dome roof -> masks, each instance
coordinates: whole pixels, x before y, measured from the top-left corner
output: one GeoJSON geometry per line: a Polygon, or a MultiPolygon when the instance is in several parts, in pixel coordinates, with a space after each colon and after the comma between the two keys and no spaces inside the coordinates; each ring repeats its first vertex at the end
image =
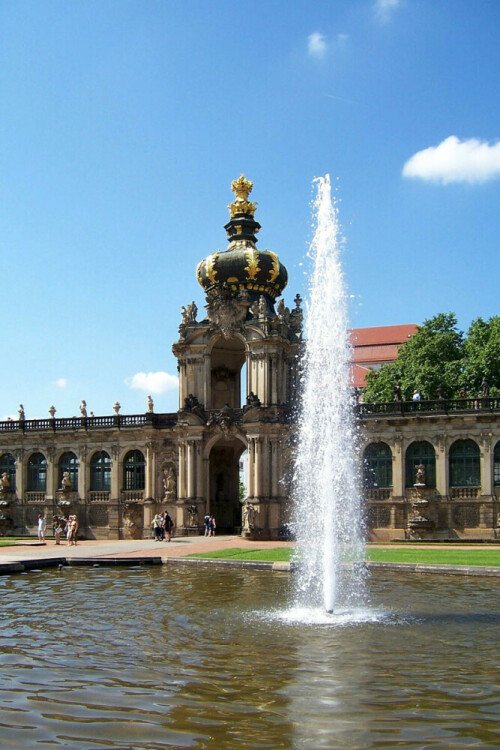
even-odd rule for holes
{"type": "Polygon", "coordinates": [[[254,185],[241,175],[239,179],[234,181],[231,186],[236,195],[234,202],[229,206],[231,219],[225,226],[230,242],[226,250],[214,252],[197,265],[197,279],[209,296],[216,294],[221,287],[235,292],[246,290],[253,296],[264,294],[273,300],[283,292],[288,280],[287,270],[275,253],[267,250],[261,251],[256,248],[256,236],[261,226],[253,219],[257,203],[248,202],[248,196],[254,185]]]}

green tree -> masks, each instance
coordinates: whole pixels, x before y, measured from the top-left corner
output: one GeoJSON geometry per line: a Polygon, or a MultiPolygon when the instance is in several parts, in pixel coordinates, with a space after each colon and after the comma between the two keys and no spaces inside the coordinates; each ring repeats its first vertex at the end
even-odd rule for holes
{"type": "Polygon", "coordinates": [[[369,372],[366,379],[367,385],[364,394],[364,402],[394,401],[395,386],[400,382],[403,400],[410,400],[415,389],[419,390],[423,399],[437,399],[439,386],[443,386],[447,398],[453,398],[459,394],[464,356],[464,335],[457,328],[457,319],[453,313],[441,313],[423,322],[415,335],[406,343],[402,345],[395,361],[382,367],[379,371],[369,372]]]}
{"type": "Polygon", "coordinates": [[[490,395],[498,395],[500,391],[500,316],[493,316],[486,322],[480,317],[473,321],[468,331],[464,344],[464,358],[460,381],[461,390],[472,396],[481,395],[483,376],[487,380],[490,390],[490,395]]]}

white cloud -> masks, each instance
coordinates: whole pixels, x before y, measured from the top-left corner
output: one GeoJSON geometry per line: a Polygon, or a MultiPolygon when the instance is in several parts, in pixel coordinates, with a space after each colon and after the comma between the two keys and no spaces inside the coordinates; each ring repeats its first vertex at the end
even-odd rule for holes
{"type": "Polygon", "coordinates": [[[60,388],[65,388],[67,385],[67,379],[65,378],[59,378],[53,382],[53,385],[60,388]]]}
{"type": "Polygon", "coordinates": [[[425,149],[416,153],[405,163],[402,173],[404,177],[415,178],[446,184],[454,182],[480,183],[500,177],[500,140],[493,144],[473,138],[461,141],[455,136],[449,136],[437,146],[425,149]]]}
{"type": "Polygon", "coordinates": [[[167,391],[177,389],[178,387],[178,377],[162,371],[145,373],[139,372],[125,380],[126,385],[133,389],[141,390],[147,393],[157,394],[161,394],[167,391]]]}
{"type": "Polygon", "coordinates": [[[314,32],[308,36],[308,51],[309,55],[318,59],[323,58],[326,54],[328,47],[327,43],[325,39],[324,35],[318,32],[314,32]]]}
{"type": "Polygon", "coordinates": [[[375,12],[380,21],[385,22],[389,21],[391,16],[393,12],[400,4],[400,0],[376,0],[374,7],[375,12]]]}

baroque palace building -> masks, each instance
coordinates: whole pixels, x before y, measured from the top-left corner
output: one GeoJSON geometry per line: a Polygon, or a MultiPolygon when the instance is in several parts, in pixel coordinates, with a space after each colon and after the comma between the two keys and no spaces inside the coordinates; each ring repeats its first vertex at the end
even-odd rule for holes
{"type": "MultiPolygon", "coordinates": [[[[80,418],[55,418],[55,409],[46,420],[25,420],[22,408],[18,420],[0,421],[0,534],[35,532],[38,515],[77,514],[82,535],[92,538],[140,538],[150,535],[153,516],[167,509],[174,520],[176,534],[201,534],[206,511],[215,515],[219,532],[237,532],[254,539],[277,539],[287,534],[291,458],[302,333],[301,299],[297,294],[290,310],[280,298],[287,282],[287,271],[275,253],[256,249],[259,224],[254,217],[256,205],[248,199],[253,185],[242,176],[231,184],[235,195],[225,229],[229,240],[227,250],[214,252],[198,264],[196,275],[206,294],[205,317],[199,320],[195,302],[183,307],[178,340],[172,345],[179,369],[179,411],[169,414],[155,413],[151,399],[146,414],[123,416],[117,403],[112,416],[88,416],[83,403],[80,418]],[[248,495],[243,506],[239,498],[239,460],[248,451],[248,495]]],[[[494,539],[500,536],[500,399],[484,394],[476,398],[381,404],[358,404],[356,413],[361,425],[363,490],[370,538],[377,539],[494,539]]]]}

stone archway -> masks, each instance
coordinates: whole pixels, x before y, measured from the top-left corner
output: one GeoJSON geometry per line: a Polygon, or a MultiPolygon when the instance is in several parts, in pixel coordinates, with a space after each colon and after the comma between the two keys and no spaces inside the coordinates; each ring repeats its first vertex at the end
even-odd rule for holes
{"type": "Polygon", "coordinates": [[[210,513],[214,515],[217,526],[217,533],[238,533],[241,526],[241,504],[239,500],[239,460],[246,446],[236,437],[223,439],[214,444],[209,454],[209,503],[210,513]]]}

